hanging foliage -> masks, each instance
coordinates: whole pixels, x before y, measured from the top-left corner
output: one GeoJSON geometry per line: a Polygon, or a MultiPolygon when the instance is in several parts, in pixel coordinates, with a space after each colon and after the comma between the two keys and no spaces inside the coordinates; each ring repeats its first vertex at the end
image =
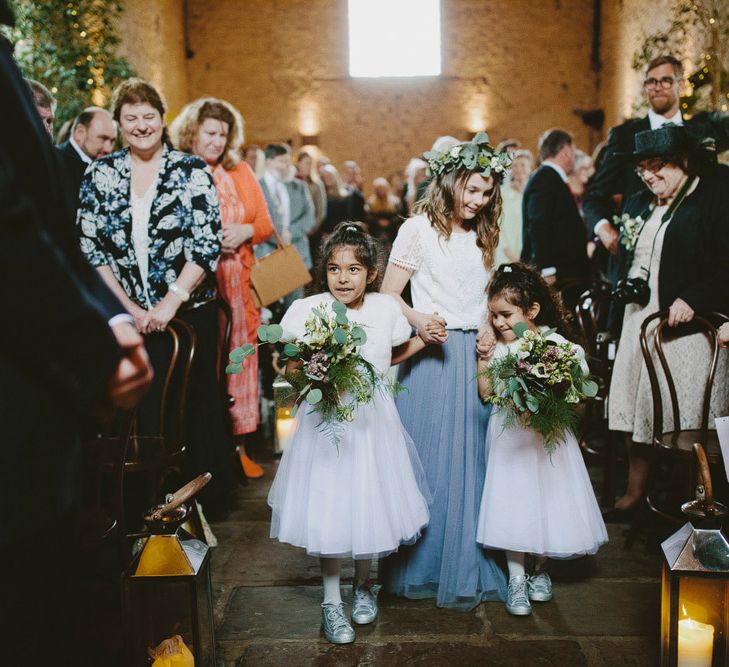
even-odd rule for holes
{"type": "Polygon", "coordinates": [[[73,118],[84,108],[90,105],[105,106],[115,85],[135,72],[125,58],[115,55],[119,40],[116,29],[124,4],[117,0],[54,0],[39,2],[35,0],[10,0],[16,16],[16,26],[8,35],[15,45],[15,56],[24,74],[46,85],[58,99],[56,127],[73,118]]]}
{"type": "Polygon", "coordinates": [[[677,0],[672,7],[666,29],[643,35],[643,45],[634,55],[633,67],[642,72],[648,63],[657,56],[670,53],[685,63],[693,63],[686,68],[684,89],[681,95],[681,110],[686,118],[699,111],[727,111],[729,106],[729,53],[725,45],[729,36],[729,0],[677,0]]]}

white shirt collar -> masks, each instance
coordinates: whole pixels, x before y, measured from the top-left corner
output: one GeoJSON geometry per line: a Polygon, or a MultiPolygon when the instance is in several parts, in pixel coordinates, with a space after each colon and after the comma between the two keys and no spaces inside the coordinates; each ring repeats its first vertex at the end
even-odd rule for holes
{"type": "Polygon", "coordinates": [[[74,137],[69,137],[69,143],[74,149],[77,153],[82,161],[87,164],[91,164],[93,160],[80,148],[73,138],[74,137]]]}
{"type": "Polygon", "coordinates": [[[543,164],[548,166],[554,169],[560,176],[562,180],[566,183],[568,180],[567,175],[563,168],[559,165],[549,159],[543,160],[543,164]]]}
{"type": "Polygon", "coordinates": [[[648,114],[651,130],[659,129],[659,128],[668,123],[672,123],[681,127],[684,123],[680,110],[670,119],[658,114],[651,109],[650,108],[648,114]]]}

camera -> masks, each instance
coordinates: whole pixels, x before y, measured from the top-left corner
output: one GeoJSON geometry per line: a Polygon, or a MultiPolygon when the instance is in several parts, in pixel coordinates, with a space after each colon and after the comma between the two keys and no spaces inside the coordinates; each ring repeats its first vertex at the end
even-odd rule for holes
{"type": "Polygon", "coordinates": [[[623,304],[635,303],[643,307],[648,304],[650,297],[650,287],[647,281],[643,278],[639,277],[628,278],[618,281],[611,294],[612,298],[618,303],[623,304]]]}

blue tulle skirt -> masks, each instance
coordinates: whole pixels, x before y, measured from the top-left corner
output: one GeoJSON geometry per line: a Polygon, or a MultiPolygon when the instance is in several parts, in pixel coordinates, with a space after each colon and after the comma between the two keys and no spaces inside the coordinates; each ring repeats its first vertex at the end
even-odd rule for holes
{"type": "Polygon", "coordinates": [[[484,600],[505,600],[506,577],[494,558],[495,553],[485,551],[476,541],[477,524],[487,464],[486,436],[490,409],[479,400],[476,381],[475,331],[449,330],[449,340],[442,346],[430,346],[401,366],[400,380],[407,390],[397,398],[397,405],[403,424],[413,439],[424,469],[432,497],[430,523],[417,543],[386,558],[381,564],[381,577],[386,590],[408,598],[436,598],[437,606],[470,609],[484,600]]]}

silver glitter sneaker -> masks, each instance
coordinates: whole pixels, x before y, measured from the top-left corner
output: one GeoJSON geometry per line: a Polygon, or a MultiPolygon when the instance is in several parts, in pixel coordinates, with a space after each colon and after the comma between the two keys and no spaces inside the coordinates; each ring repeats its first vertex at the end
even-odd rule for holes
{"type": "Polygon", "coordinates": [[[370,586],[365,586],[361,587],[353,587],[352,621],[357,624],[363,625],[371,623],[377,618],[378,614],[377,596],[370,586]]]}
{"type": "Polygon", "coordinates": [[[551,579],[548,573],[543,571],[529,577],[528,584],[528,596],[530,601],[547,602],[551,600],[553,596],[551,579]]]}
{"type": "Polygon", "coordinates": [[[513,577],[509,580],[507,592],[506,608],[507,612],[513,615],[530,615],[532,610],[528,594],[528,577],[524,575],[513,577]]]}
{"type": "Polygon", "coordinates": [[[345,615],[342,603],[336,604],[325,604],[321,604],[322,610],[322,625],[326,639],[331,643],[336,644],[347,644],[355,641],[355,632],[345,615]]]}

